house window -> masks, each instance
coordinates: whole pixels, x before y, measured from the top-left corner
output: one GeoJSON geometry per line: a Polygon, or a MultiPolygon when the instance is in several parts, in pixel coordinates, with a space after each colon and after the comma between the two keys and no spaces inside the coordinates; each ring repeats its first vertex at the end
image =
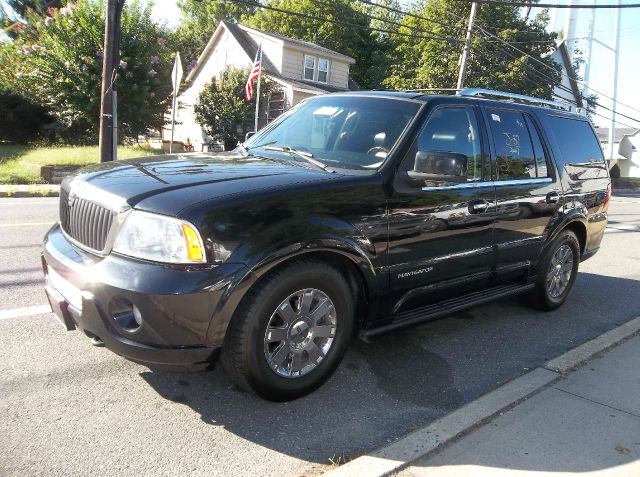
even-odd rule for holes
{"type": "Polygon", "coordinates": [[[315,74],[316,58],[314,57],[305,55],[304,60],[304,79],[306,80],[315,81],[315,74]]]}
{"type": "Polygon", "coordinates": [[[329,61],[325,59],[319,59],[318,62],[318,73],[317,80],[318,82],[327,83],[328,81],[329,65],[329,61]]]}
{"type": "Polygon", "coordinates": [[[329,60],[307,55],[304,55],[304,68],[303,79],[323,83],[328,83],[329,71],[329,60]]]}

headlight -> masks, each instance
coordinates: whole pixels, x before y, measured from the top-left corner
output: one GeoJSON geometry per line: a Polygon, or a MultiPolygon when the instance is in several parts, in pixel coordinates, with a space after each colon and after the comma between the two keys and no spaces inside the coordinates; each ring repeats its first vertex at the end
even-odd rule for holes
{"type": "Polygon", "coordinates": [[[125,255],[159,262],[176,263],[201,263],[206,262],[205,251],[201,237],[195,227],[187,222],[173,218],[140,211],[132,211],[125,220],[114,243],[113,251],[125,255]]]}

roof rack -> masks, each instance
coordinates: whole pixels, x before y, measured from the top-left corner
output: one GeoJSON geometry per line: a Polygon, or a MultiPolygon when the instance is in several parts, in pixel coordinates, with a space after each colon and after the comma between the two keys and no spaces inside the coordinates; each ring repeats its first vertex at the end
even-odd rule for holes
{"type": "Polygon", "coordinates": [[[453,88],[421,88],[417,89],[412,89],[404,90],[402,91],[409,92],[418,92],[416,93],[425,92],[433,92],[440,91],[452,93],[457,93],[464,90],[453,88]]]}
{"type": "Polygon", "coordinates": [[[541,106],[553,109],[572,112],[572,109],[570,105],[529,96],[512,93],[478,88],[462,89],[457,94],[461,96],[466,96],[488,98],[493,98],[501,100],[508,100],[515,102],[541,106]]]}

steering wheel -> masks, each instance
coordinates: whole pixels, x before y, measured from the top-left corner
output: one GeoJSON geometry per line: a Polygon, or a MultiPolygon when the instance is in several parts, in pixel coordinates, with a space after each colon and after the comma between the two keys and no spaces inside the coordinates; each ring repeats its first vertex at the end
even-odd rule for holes
{"type": "Polygon", "coordinates": [[[376,155],[381,152],[387,154],[389,153],[389,149],[386,148],[381,146],[373,146],[375,147],[371,147],[367,152],[367,155],[376,155]]]}

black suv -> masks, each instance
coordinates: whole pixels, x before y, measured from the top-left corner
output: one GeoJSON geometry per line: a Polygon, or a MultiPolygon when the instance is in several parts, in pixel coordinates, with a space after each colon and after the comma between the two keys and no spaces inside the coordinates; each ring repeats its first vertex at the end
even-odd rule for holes
{"type": "Polygon", "coordinates": [[[552,310],[567,300],[581,261],[597,252],[606,227],[611,180],[597,138],[588,119],[544,100],[484,90],[465,90],[452,96],[405,92],[363,92],[326,95],[304,100],[232,152],[183,156],[176,155],[115,162],[89,168],[63,182],[60,194],[60,221],[47,233],[43,255],[47,294],[55,314],[69,330],[78,328],[98,343],[127,358],[144,363],[187,365],[211,362],[220,357],[227,372],[239,386],[271,400],[293,399],[314,390],[333,373],[353,336],[367,338],[508,295],[526,294],[533,305],[552,310]]]}

